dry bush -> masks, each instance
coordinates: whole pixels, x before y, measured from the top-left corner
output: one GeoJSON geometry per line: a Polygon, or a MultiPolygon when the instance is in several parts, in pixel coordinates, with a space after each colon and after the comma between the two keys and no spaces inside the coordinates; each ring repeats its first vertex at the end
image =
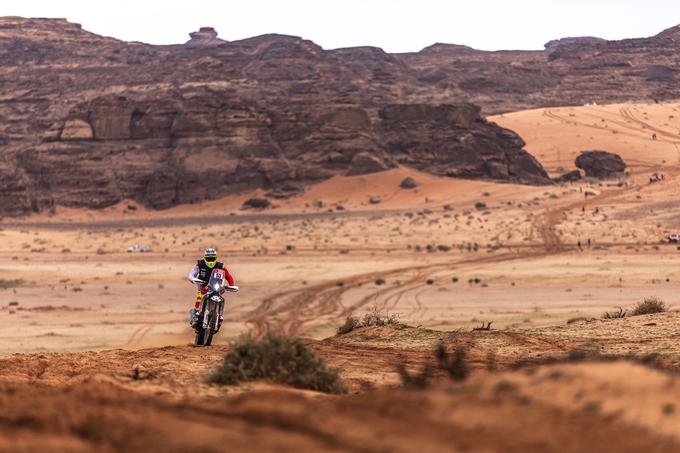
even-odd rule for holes
{"type": "Polygon", "coordinates": [[[619,307],[618,306],[618,311],[606,312],[603,314],[602,319],[621,319],[626,317],[627,313],[623,308],[619,307]]]}
{"type": "Polygon", "coordinates": [[[467,361],[467,352],[465,348],[461,347],[455,348],[453,352],[449,353],[441,342],[436,349],[436,356],[439,368],[444,371],[446,371],[449,377],[454,380],[464,380],[469,376],[470,370],[467,361]]]}
{"type": "Polygon", "coordinates": [[[473,331],[489,331],[491,330],[491,326],[493,322],[494,321],[490,321],[488,322],[482,322],[480,327],[477,327],[473,328],[473,331]]]}
{"type": "Polygon", "coordinates": [[[636,316],[667,312],[668,308],[664,302],[660,299],[656,297],[648,297],[634,307],[631,313],[631,316],[636,316]]]}
{"type": "Polygon", "coordinates": [[[424,364],[421,371],[413,373],[409,372],[403,363],[397,364],[396,370],[401,378],[401,382],[404,387],[417,388],[425,388],[434,374],[435,370],[444,371],[450,379],[458,381],[464,380],[470,375],[470,370],[467,359],[467,350],[462,347],[455,348],[453,352],[448,352],[444,344],[440,342],[435,351],[435,360],[424,364]]]}
{"type": "Polygon", "coordinates": [[[399,314],[382,314],[377,307],[372,307],[368,313],[364,314],[361,318],[350,316],[347,317],[344,324],[338,328],[337,333],[340,334],[345,334],[350,332],[357,328],[366,327],[392,325],[400,325],[399,320],[399,314]]]}
{"type": "Polygon", "coordinates": [[[391,325],[395,325],[399,324],[399,314],[382,314],[377,307],[372,307],[362,318],[360,323],[362,327],[380,326],[391,325]]]}
{"type": "Polygon", "coordinates": [[[0,279],[0,289],[6,289],[18,287],[23,286],[25,282],[21,279],[9,280],[0,279]]]}
{"type": "Polygon", "coordinates": [[[261,379],[268,379],[278,383],[290,385],[297,388],[308,389],[327,393],[338,394],[346,393],[347,389],[340,377],[338,370],[327,367],[325,361],[314,353],[298,338],[292,338],[272,333],[268,333],[262,340],[256,340],[249,334],[242,335],[239,339],[233,342],[223,361],[213,373],[208,376],[207,382],[224,385],[235,385],[243,382],[261,379]]]}
{"type": "Polygon", "coordinates": [[[414,373],[409,372],[403,363],[399,363],[396,368],[397,373],[399,374],[402,386],[410,388],[417,388],[421,389],[427,387],[428,384],[433,374],[433,368],[431,363],[428,362],[423,365],[422,371],[414,373]]]}

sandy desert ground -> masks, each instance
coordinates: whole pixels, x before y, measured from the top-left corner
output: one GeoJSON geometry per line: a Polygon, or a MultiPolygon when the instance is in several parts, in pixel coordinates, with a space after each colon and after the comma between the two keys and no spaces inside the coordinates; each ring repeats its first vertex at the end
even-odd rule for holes
{"type": "Polygon", "coordinates": [[[630,167],[626,177],[613,181],[590,181],[539,187],[440,178],[401,168],[374,175],[333,178],[262,213],[239,209],[247,195],[152,213],[131,202],[98,212],[58,209],[56,213],[0,222],[0,353],[1,407],[10,407],[37,386],[40,404],[15,408],[0,416],[1,450],[18,445],[27,450],[46,446],[66,450],[140,448],[158,436],[174,451],[190,445],[216,449],[225,442],[286,451],[412,451],[414,445],[481,451],[583,451],[585,446],[611,451],[677,451],[677,365],[680,360],[677,313],[600,321],[603,311],[630,306],[648,296],[657,296],[675,308],[680,280],[680,250],[664,241],[665,234],[680,231],[676,209],[680,183],[680,104],[628,104],[543,109],[496,116],[490,119],[518,132],[553,177],[573,169],[579,151],[599,149],[619,153],[630,167]],[[326,397],[260,383],[244,388],[222,390],[202,383],[202,378],[226,351],[228,341],[248,329],[257,333],[272,330],[301,336],[333,366],[339,367],[356,397],[326,397]],[[228,300],[225,327],[211,350],[190,347],[192,335],[185,319],[195,293],[185,276],[205,246],[216,246],[242,290],[228,300]],[[439,341],[469,346],[476,378],[461,384],[444,382],[420,392],[399,391],[395,362],[418,370],[439,341]],[[616,356],[657,354],[654,367],[630,361],[558,363],[514,371],[510,365],[521,360],[565,356],[576,347],[616,356]],[[347,315],[360,315],[371,308],[398,316],[409,329],[374,328],[335,338],[334,333],[347,315]],[[144,416],[163,420],[134,445],[124,444],[144,416]],[[70,407],[62,424],[52,427],[46,421],[74,396],[86,402],[84,412],[70,407]],[[125,420],[113,428],[92,427],[87,415],[125,420]],[[152,369],[157,379],[141,382],[129,379],[132,368],[152,369]],[[227,398],[218,408],[205,410],[201,403],[212,397],[227,398]],[[400,189],[399,182],[409,175],[419,183],[417,189],[400,189]],[[150,245],[151,253],[126,253],[128,245],[150,245]],[[409,408],[428,406],[427,418],[415,419],[409,408]],[[358,429],[357,418],[371,420],[373,429],[358,429]],[[501,372],[487,372],[490,353],[501,372]],[[491,320],[491,332],[470,331],[491,320]],[[653,173],[664,173],[665,180],[650,184],[653,173]],[[404,427],[415,425],[419,434],[405,435],[404,427]],[[220,429],[225,419],[236,420],[227,431],[220,429]],[[192,435],[169,435],[181,426],[192,435]],[[261,401],[281,401],[276,411],[261,401]],[[110,402],[123,400],[126,404],[116,409],[110,402]],[[35,433],[50,434],[36,441],[35,433]]]}

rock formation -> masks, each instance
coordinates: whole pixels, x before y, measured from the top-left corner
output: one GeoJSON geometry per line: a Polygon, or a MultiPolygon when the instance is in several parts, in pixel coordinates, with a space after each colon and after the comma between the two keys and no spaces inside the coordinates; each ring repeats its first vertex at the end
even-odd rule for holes
{"type": "Polygon", "coordinates": [[[575,162],[576,167],[585,171],[587,177],[591,177],[601,179],[608,179],[622,176],[626,168],[626,164],[620,156],[616,154],[603,151],[587,151],[581,153],[577,158],[575,162]]]}
{"type": "Polygon", "coordinates": [[[576,169],[568,172],[558,177],[553,179],[556,183],[563,183],[574,182],[578,181],[582,179],[582,176],[580,170],[576,169]]]}
{"type": "Polygon", "coordinates": [[[418,184],[416,180],[411,177],[405,177],[401,182],[399,186],[400,188],[408,190],[418,187],[418,184]]]}
{"type": "Polygon", "coordinates": [[[226,43],[227,41],[217,38],[218,34],[213,27],[201,27],[199,31],[190,33],[190,40],[185,44],[188,46],[211,46],[220,45],[226,43]]]}
{"type": "Polygon", "coordinates": [[[465,46],[437,44],[416,53],[390,54],[373,47],[325,50],[310,41],[290,36],[266,35],[234,42],[221,41],[213,29],[201,28],[186,45],[160,46],[124,42],[92,34],[65,20],[0,18],[0,201],[0,215],[28,213],[58,205],[100,208],[130,197],[151,208],[165,208],[263,187],[269,196],[284,197],[304,190],[305,185],[339,174],[362,174],[401,164],[439,175],[541,184],[549,181],[541,165],[523,149],[524,142],[516,134],[485,121],[477,104],[490,113],[542,106],[680,97],[675,68],[680,67],[680,31],[676,27],[651,38],[611,42],[588,39],[568,40],[551,45],[547,51],[482,52],[465,46]]]}

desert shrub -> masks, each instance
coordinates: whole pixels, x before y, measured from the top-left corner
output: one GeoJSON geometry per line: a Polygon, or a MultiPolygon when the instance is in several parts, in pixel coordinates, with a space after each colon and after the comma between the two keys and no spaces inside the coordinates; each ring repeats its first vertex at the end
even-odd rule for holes
{"type": "Polygon", "coordinates": [[[426,362],[420,372],[413,373],[409,371],[404,363],[400,363],[396,366],[396,370],[400,377],[402,386],[410,388],[426,388],[433,374],[433,367],[430,362],[426,362]]]}
{"type": "Polygon", "coordinates": [[[618,319],[625,318],[627,314],[626,310],[622,309],[624,308],[619,307],[617,311],[605,312],[602,317],[604,319],[618,319]]]}
{"type": "MultiPolygon", "coordinates": [[[[587,322],[587,323],[591,322],[595,320],[595,318],[590,318],[581,316],[579,317],[568,318],[567,323],[568,325],[580,322],[587,322]]],[[[606,312],[604,316],[602,317],[606,316],[606,312]]],[[[608,319],[610,318],[606,318],[604,319],[608,319]]]]}
{"type": "Polygon", "coordinates": [[[382,285],[386,283],[385,279],[381,278],[377,278],[374,283],[378,286],[382,285]]]}
{"type": "Polygon", "coordinates": [[[493,321],[490,321],[486,322],[482,321],[481,326],[473,328],[473,331],[488,331],[492,330],[491,327],[493,321]]]}
{"type": "Polygon", "coordinates": [[[666,312],[668,309],[665,303],[661,299],[654,297],[648,297],[634,307],[631,313],[631,316],[635,316],[652,314],[666,312]]]}
{"type": "Polygon", "coordinates": [[[467,361],[467,351],[462,347],[457,347],[453,352],[449,353],[444,345],[440,343],[436,350],[436,356],[439,368],[442,370],[446,371],[449,377],[454,380],[464,380],[469,376],[470,370],[467,361]]]}
{"type": "Polygon", "coordinates": [[[401,379],[401,382],[404,387],[419,388],[423,388],[427,386],[431,377],[434,375],[435,370],[446,373],[450,379],[460,381],[464,380],[469,376],[470,372],[467,357],[467,351],[462,347],[455,348],[452,352],[448,352],[444,344],[441,342],[435,350],[434,359],[423,364],[421,371],[412,373],[406,368],[405,364],[401,363],[395,368],[401,379]]]}
{"type": "Polygon", "coordinates": [[[453,277],[452,280],[453,283],[457,283],[459,280],[459,278],[457,277],[453,277]]]}
{"type": "Polygon", "coordinates": [[[6,280],[0,279],[0,289],[6,289],[10,288],[19,287],[23,285],[24,281],[20,279],[10,280],[6,280]]]}
{"type": "Polygon", "coordinates": [[[215,371],[208,376],[208,382],[223,385],[235,385],[243,382],[261,379],[265,379],[299,388],[335,394],[345,393],[347,390],[336,369],[328,368],[325,361],[312,352],[299,338],[292,338],[272,333],[268,333],[260,340],[255,339],[249,334],[242,335],[239,339],[232,343],[222,362],[215,371]]]}

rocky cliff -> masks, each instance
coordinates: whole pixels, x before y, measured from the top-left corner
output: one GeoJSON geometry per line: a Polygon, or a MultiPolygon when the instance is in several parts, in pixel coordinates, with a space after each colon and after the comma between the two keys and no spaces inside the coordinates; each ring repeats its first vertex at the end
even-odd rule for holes
{"type": "Polygon", "coordinates": [[[549,182],[539,162],[522,150],[523,142],[517,135],[484,120],[477,103],[489,113],[545,105],[615,101],[637,98],[663,99],[676,96],[675,70],[680,56],[675,50],[677,30],[669,30],[654,38],[611,42],[592,39],[558,41],[542,52],[483,52],[462,46],[437,44],[417,53],[392,55],[372,47],[326,50],[305,39],[272,34],[229,43],[218,38],[216,30],[206,27],[193,34],[185,45],[154,46],[98,36],[64,20],[8,18],[0,18],[0,214],[18,214],[41,210],[57,205],[99,208],[130,197],[157,209],[262,187],[278,197],[297,193],[305,185],[338,174],[359,174],[397,165],[407,165],[436,174],[531,183],[549,182]]]}

